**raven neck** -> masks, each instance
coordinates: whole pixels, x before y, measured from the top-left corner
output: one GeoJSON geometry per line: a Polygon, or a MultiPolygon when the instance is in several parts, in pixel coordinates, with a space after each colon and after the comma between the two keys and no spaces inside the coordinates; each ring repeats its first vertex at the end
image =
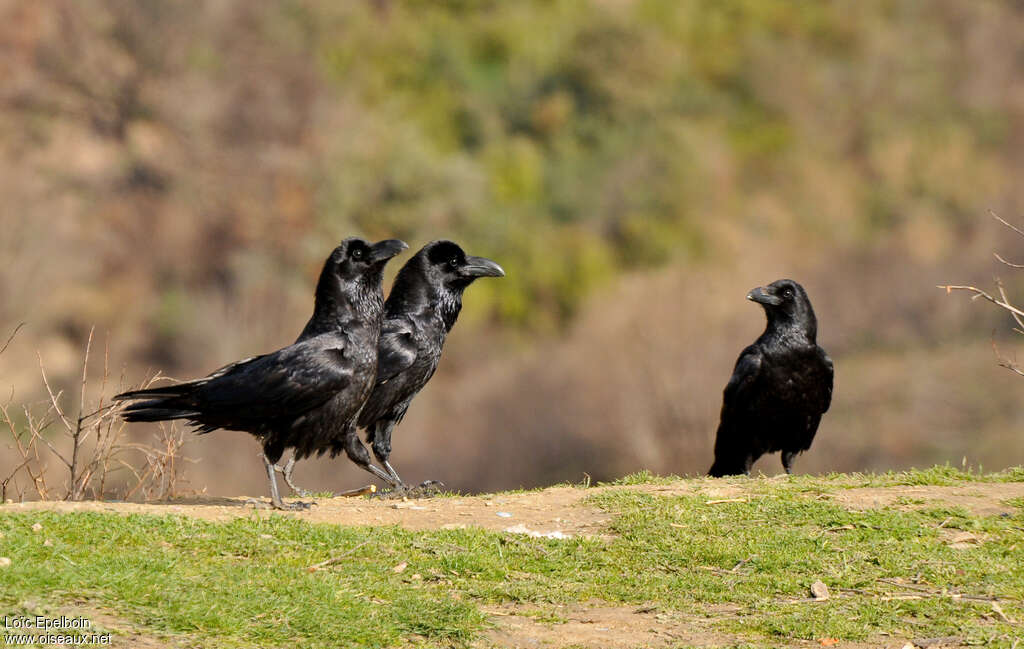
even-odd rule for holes
{"type": "Polygon", "coordinates": [[[318,282],[315,298],[314,312],[297,340],[302,340],[321,334],[343,330],[349,332],[362,328],[379,331],[383,316],[383,301],[381,278],[364,277],[342,286],[339,278],[325,271],[318,282]]]}
{"type": "Polygon", "coordinates": [[[462,308],[462,296],[461,292],[449,291],[444,291],[435,305],[435,310],[445,325],[446,332],[450,332],[454,325],[462,308]]]}
{"type": "Polygon", "coordinates": [[[768,344],[775,343],[784,343],[788,346],[799,346],[812,347],[816,346],[816,323],[812,317],[809,323],[797,323],[790,319],[776,318],[769,316],[769,320],[765,330],[759,338],[759,342],[768,344]]]}
{"type": "Polygon", "coordinates": [[[394,317],[417,312],[439,317],[444,324],[444,333],[451,332],[462,308],[462,292],[465,287],[450,287],[438,282],[431,282],[425,269],[426,260],[416,257],[398,271],[384,307],[387,317],[394,317]]]}
{"type": "Polygon", "coordinates": [[[452,329],[462,308],[462,291],[442,286],[438,287],[420,278],[416,281],[401,274],[397,278],[385,305],[386,317],[394,317],[419,312],[439,317],[444,324],[446,333],[452,329]]]}

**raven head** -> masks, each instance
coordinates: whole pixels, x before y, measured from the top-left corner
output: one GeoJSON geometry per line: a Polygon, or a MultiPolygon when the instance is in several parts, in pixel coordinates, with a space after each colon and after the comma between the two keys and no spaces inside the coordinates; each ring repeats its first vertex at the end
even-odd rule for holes
{"type": "Polygon", "coordinates": [[[382,278],[384,266],[387,261],[408,247],[403,241],[391,239],[372,244],[361,238],[352,237],[341,242],[326,260],[317,283],[314,301],[314,313],[300,336],[299,340],[350,325],[353,320],[375,321],[378,329],[383,306],[382,278]]]}
{"type": "Polygon", "coordinates": [[[816,319],[807,294],[800,284],[790,279],[780,279],[766,286],[755,288],[748,293],[747,299],[760,303],[765,310],[770,323],[791,323],[802,328],[809,336],[813,340],[816,335],[816,319]]]}
{"type": "Polygon", "coordinates": [[[403,242],[396,239],[385,240],[372,244],[362,238],[350,237],[342,242],[333,252],[328,261],[334,272],[343,282],[356,281],[364,277],[371,277],[380,276],[387,261],[409,247],[403,242]]]}
{"type": "Polygon", "coordinates": [[[465,288],[479,277],[501,277],[505,274],[502,268],[495,262],[485,258],[466,255],[459,245],[447,240],[438,240],[428,244],[415,254],[400,270],[396,277],[386,304],[386,312],[390,315],[404,314],[425,307],[429,307],[439,313],[448,330],[452,329],[462,306],[462,295],[465,288]]]}
{"type": "Polygon", "coordinates": [[[486,258],[466,255],[459,245],[447,240],[440,240],[429,243],[420,253],[426,262],[423,271],[429,281],[436,286],[442,286],[455,291],[461,291],[479,277],[504,277],[504,270],[495,262],[486,258]]]}
{"type": "Polygon", "coordinates": [[[316,294],[316,301],[325,305],[336,303],[341,295],[349,296],[341,301],[348,302],[361,296],[373,294],[382,295],[381,288],[384,266],[387,261],[408,247],[404,242],[394,239],[382,241],[372,244],[362,238],[352,237],[342,241],[326,261],[317,285],[316,294]]]}

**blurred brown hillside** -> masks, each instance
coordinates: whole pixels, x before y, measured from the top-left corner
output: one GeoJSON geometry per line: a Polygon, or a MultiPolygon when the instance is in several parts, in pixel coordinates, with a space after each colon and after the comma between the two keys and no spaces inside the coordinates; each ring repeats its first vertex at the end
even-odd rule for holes
{"type": "MultiPolygon", "coordinates": [[[[326,253],[344,236],[401,237],[414,247],[443,236],[502,263],[509,277],[474,284],[437,376],[396,431],[394,463],[410,479],[439,478],[460,489],[487,489],[616,475],[645,468],[680,473],[706,470],[721,394],[737,354],[764,327],[760,309],[742,299],[753,286],[789,275],[807,287],[820,319],[820,340],[836,360],[836,397],[813,449],[796,463],[799,471],[855,470],[967,461],[993,469],[1024,462],[1020,381],[992,363],[990,336],[1012,349],[1014,335],[1001,313],[933,288],[937,283],[992,282],[994,250],[1024,262],[1024,251],[986,216],[989,208],[1018,223],[1024,218],[1024,4],[1007,0],[837,0],[829,2],[624,0],[491,2],[367,1],[0,1],[0,331],[28,322],[0,360],[0,386],[18,403],[40,400],[37,350],[55,383],[72,388],[89,328],[109,341],[111,365],[132,384],[158,369],[178,378],[197,376],[235,359],[291,343],[310,313],[313,282],[326,253]]],[[[240,433],[219,433],[189,442],[191,486],[224,493],[263,493],[256,444],[240,433]]],[[[340,488],[365,479],[345,461],[309,463],[301,471],[313,487],[340,488]]],[[[1016,296],[1024,293],[1024,273],[1005,277],[1016,296]]],[[[774,456],[758,467],[778,471],[774,456]]]]}

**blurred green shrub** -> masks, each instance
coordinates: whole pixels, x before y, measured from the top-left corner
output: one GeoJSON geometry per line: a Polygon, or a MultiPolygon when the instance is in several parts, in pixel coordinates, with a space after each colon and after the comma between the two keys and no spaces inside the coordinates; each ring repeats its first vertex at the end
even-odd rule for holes
{"type": "MultiPolygon", "coordinates": [[[[955,238],[972,218],[1014,191],[1014,134],[1020,131],[1011,89],[1022,80],[1015,51],[1001,43],[1019,32],[1023,13],[1011,3],[907,0],[808,2],[784,0],[556,0],[490,1],[306,0],[254,3],[238,0],[203,7],[106,0],[93,13],[67,2],[52,12],[77,38],[61,39],[59,28],[25,41],[34,54],[21,59],[32,72],[11,106],[11,166],[25,150],[45,150],[29,174],[48,184],[41,196],[74,196],[73,216],[111,221],[127,240],[147,238],[147,228],[132,225],[140,213],[169,241],[154,260],[173,286],[239,302],[256,292],[256,281],[233,271],[228,259],[247,246],[262,249],[279,268],[315,267],[328,247],[347,234],[402,237],[414,245],[445,236],[499,260],[509,273],[472,302],[488,316],[531,331],[565,326],[588,293],[628,269],[714,257],[737,231],[798,240],[808,231],[829,245],[864,248],[888,240],[915,246],[906,229],[930,215],[937,240],[955,238]],[[206,252],[189,267],[172,252],[185,246],[206,252]],[[71,123],[70,152],[43,146],[64,139],[71,123]]],[[[174,299],[149,307],[168,335],[174,328],[174,299]]]]}
{"type": "MultiPolygon", "coordinates": [[[[507,265],[509,278],[494,287],[496,316],[525,327],[566,322],[589,290],[622,269],[691,257],[707,251],[705,231],[695,207],[722,199],[709,179],[714,164],[735,170],[737,184],[724,190],[766,190],[781,177],[799,177],[800,164],[853,166],[861,225],[853,230],[870,234],[894,231],[909,200],[926,202],[941,217],[959,219],[971,202],[954,183],[931,183],[927,166],[903,184],[885,177],[871,150],[922,114],[930,116],[929,130],[966,132],[962,156],[949,162],[957,172],[1001,131],[991,113],[965,113],[953,88],[956,74],[942,69],[942,60],[953,54],[929,47],[915,53],[894,53],[878,34],[924,31],[931,40],[953,41],[958,37],[922,3],[785,2],[640,0],[620,3],[548,2],[370,2],[351,5],[341,20],[317,31],[317,43],[333,80],[394,134],[376,144],[390,152],[369,174],[384,189],[360,193],[358,209],[339,199],[324,205],[329,214],[418,239],[446,232],[507,265]],[[877,69],[889,69],[902,86],[891,94],[878,87],[877,69]],[[708,161],[708,143],[720,160],[708,161]]],[[[719,215],[744,219],[742,205],[719,204],[719,215]]],[[[911,146],[926,150],[929,134],[918,132],[911,146]]],[[[799,178],[771,190],[799,193],[799,178]]],[[[794,211],[807,200],[793,199],[794,211]]]]}

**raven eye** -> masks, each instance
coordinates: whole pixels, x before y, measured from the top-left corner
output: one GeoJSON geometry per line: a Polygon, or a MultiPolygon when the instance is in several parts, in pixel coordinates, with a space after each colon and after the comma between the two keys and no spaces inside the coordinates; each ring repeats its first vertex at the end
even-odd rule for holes
{"type": "Polygon", "coordinates": [[[360,260],[363,258],[364,252],[361,248],[357,248],[351,254],[352,258],[356,260],[360,260]]]}
{"type": "Polygon", "coordinates": [[[784,296],[788,298],[794,297],[793,296],[793,291],[790,289],[786,289],[784,292],[784,296]]]}
{"type": "Polygon", "coordinates": [[[449,260],[449,266],[454,269],[458,267],[459,265],[459,261],[457,257],[454,257],[449,260]]]}

